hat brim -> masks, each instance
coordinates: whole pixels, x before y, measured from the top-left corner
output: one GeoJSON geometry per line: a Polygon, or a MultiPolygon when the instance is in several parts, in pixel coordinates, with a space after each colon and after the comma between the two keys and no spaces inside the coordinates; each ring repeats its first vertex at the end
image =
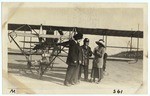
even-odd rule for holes
{"type": "Polygon", "coordinates": [[[77,38],[73,38],[76,40],[84,39],[81,37],[75,37],[77,38]]]}
{"type": "Polygon", "coordinates": [[[98,41],[94,42],[98,45],[101,45],[105,47],[106,46],[102,43],[98,41]]]}
{"type": "Polygon", "coordinates": [[[72,37],[76,40],[83,39],[83,35],[81,34],[82,35],[78,34],[76,35],[75,35],[72,37]]]}

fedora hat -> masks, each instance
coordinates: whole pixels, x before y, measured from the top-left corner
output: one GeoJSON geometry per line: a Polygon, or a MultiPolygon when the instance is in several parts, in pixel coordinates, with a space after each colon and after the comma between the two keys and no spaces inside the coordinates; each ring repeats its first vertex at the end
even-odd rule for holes
{"type": "Polygon", "coordinates": [[[82,39],[83,38],[83,34],[82,33],[78,33],[72,37],[76,40],[82,39]]]}
{"type": "Polygon", "coordinates": [[[104,41],[101,39],[100,40],[95,42],[97,45],[101,45],[105,47],[104,41]]]}

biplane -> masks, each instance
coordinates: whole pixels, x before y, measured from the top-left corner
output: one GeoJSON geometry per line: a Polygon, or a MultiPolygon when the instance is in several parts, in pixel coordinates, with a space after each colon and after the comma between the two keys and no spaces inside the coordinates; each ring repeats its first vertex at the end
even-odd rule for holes
{"type": "MultiPolygon", "coordinates": [[[[63,57],[67,56],[67,47],[66,50],[64,46],[56,46],[56,44],[70,39],[72,38],[72,36],[78,32],[80,32],[84,34],[96,35],[100,35],[103,36],[103,40],[105,36],[105,44],[106,48],[128,48],[131,50],[128,52],[132,52],[132,49],[134,49],[137,51],[136,55],[134,59],[138,60],[139,41],[139,38],[143,38],[143,31],[124,30],[103,29],[99,28],[90,28],[74,27],[58,26],[40,25],[21,24],[10,24],[9,22],[8,27],[8,34],[10,42],[12,42],[13,41],[19,49],[21,53],[19,53],[25,56],[28,68],[30,68],[34,66],[34,61],[32,58],[33,54],[34,55],[42,54],[42,51],[44,46],[48,46],[51,51],[50,62],[43,68],[39,68],[42,66],[39,66],[38,71],[41,77],[47,69],[48,67],[53,68],[53,63],[56,58],[58,58],[64,62],[60,57],[61,56],[63,57]],[[135,48],[131,47],[133,46],[128,47],[112,46],[108,46],[107,43],[107,38],[108,36],[127,37],[131,38],[131,46],[132,44],[132,40],[133,38],[137,38],[137,47],[135,48]],[[23,37],[23,41],[19,41],[23,43],[23,47],[22,48],[15,39],[18,35],[19,36],[23,37]],[[38,38],[38,41],[33,41],[33,38],[38,38]],[[30,43],[29,44],[28,48],[26,47],[26,43],[30,43]],[[62,51],[66,53],[66,55],[61,54],[62,52],[62,51]],[[29,37],[29,39],[27,42],[26,38],[29,37]],[[56,32],[59,34],[54,34],[54,32],[56,32]],[[67,34],[68,33],[70,34],[67,34]],[[68,35],[65,35],[66,34],[68,35]]],[[[130,60],[128,59],[118,58],[116,59],[125,60],[130,60]]],[[[111,57],[110,57],[110,59],[115,59],[111,57]]]]}

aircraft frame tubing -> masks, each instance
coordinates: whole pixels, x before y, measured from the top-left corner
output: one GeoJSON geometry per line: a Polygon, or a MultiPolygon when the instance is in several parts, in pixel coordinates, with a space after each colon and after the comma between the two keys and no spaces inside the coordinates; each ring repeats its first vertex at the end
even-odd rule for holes
{"type": "Polygon", "coordinates": [[[29,60],[29,58],[28,57],[19,45],[11,35],[10,36],[11,38],[20,50],[23,54],[27,60],[28,62],[29,60]]]}
{"type": "MultiPolygon", "coordinates": [[[[55,56],[44,69],[45,70],[40,70],[41,72],[40,77],[42,77],[42,76],[49,66],[52,64],[52,65],[52,66],[51,70],[53,67],[53,65],[52,62],[53,64],[53,62],[58,56],[61,52],[58,52],[56,56],[55,54],[55,56]]],[[[60,50],[63,50],[64,46],[63,48],[60,50]]]]}

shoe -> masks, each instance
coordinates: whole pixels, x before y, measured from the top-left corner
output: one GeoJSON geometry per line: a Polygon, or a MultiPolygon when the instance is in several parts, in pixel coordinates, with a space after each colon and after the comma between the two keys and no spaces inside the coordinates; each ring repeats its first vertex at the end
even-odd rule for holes
{"type": "Polygon", "coordinates": [[[95,83],[99,84],[101,81],[102,80],[99,80],[95,83]]]}
{"type": "Polygon", "coordinates": [[[97,81],[98,82],[94,82],[97,84],[101,83],[97,81]]]}
{"type": "Polygon", "coordinates": [[[76,83],[77,84],[81,83],[80,82],[79,79],[76,83]]]}
{"type": "Polygon", "coordinates": [[[72,85],[70,84],[64,84],[64,85],[69,87],[70,86],[72,85]]]}
{"type": "Polygon", "coordinates": [[[72,85],[73,85],[77,84],[74,82],[69,83],[72,85]]]}
{"type": "Polygon", "coordinates": [[[84,79],[84,81],[89,82],[89,80],[88,79],[84,79]]]}
{"type": "Polygon", "coordinates": [[[94,82],[91,78],[90,81],[92,84],[94,82]]]}
{"type": "Polygon", "coordinates": [[[67,86],[71,86],[71,84],[65,82],[64,85],[67,86]]]}

